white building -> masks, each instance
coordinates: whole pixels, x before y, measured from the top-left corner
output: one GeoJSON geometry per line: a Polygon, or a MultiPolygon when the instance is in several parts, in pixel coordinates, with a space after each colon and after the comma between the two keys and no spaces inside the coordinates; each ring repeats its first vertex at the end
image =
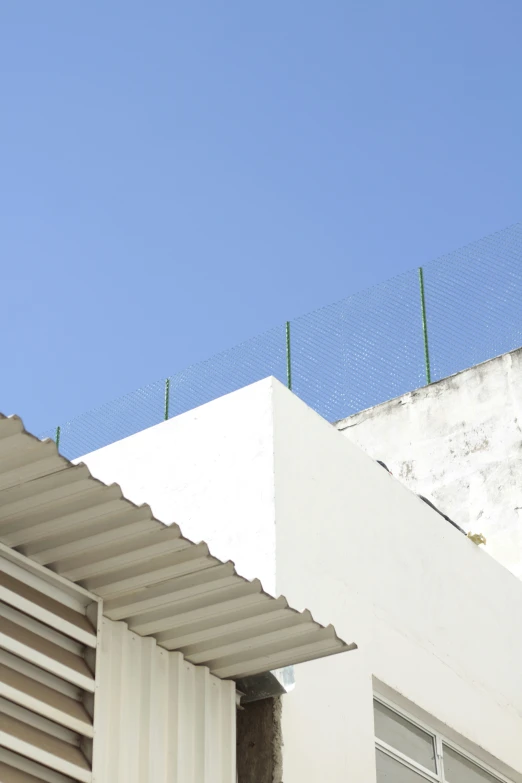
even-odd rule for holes
{"type": "MultiPolygon", "coordinates": [[[[263,592],[259,579],[247,580],[237,575],[233,564],[213,557],[204,543],[195,544],[183,537],[177,523],[168,527],[154,519],[149,506],[131,504],[116,485],[108,486],[93,478],[85,465],[74,466],[58,454],[54,442],[41,442],[26,432],[20,419],[0,416],[0,782],[8,783],[236,783],[236,682],[241,682],[252,698],[263,684],[263,674],[273,669],[354,649],[356,645],[340,641],[332,627],[322,628],[307,611],[294,612],[283,597],[275,599],[263,592]]],[[[256,764],[260,755],[255,747],[248,762],[256,764]]]]}
{"type": "MultiPolygon", "coordinates": [[[[108,542],[103,513],[85,537],[92,555],[80,550],[69,558],[71,520],[59,524],[58,541],[42,545],[30,535],[10,539],[17,527],[17,496],[9,500],[7,518],[0,513],[0,536],[6,556],[42,563],[72,589],[71,581],[103,600],[101,659],[95,699],[94,732],[93,781],[228,782],[234,766],[230,754],[232,686],[228,680],[267,671],[358,644],[349,654],[304,663],[295,669],[295,686],[281,698],[248,702],[238,714],[238,783],[420,783],[425,780],[452,783],[522,783],[522,582],[484,549],[477,546],[374,460],[382,459],[395,469],[393,444],[408,441],[405,431],[389,429],[380,454],[378,434],[367,453],[334,428],[273,379],[267,379],[81,458],[98,480],[119,483],[126,498],[134,503],[132,525],[151,524],[150,512],[167,524],[180,522],[186,535],[209,542],[216,570],[231,556],[239,573],[248,580],[260,578],[267,593],[287,595],[298,610],[310,609],[317,624],[333,622],[336,630],[308,629],[309,614],[294,615],[296,626],[278,626],[276,648],[266,657],[251,649],[260,634],[260,613],[241,615],[242,640],[232,639],[231,659],[207,658],[210,642],[175,632],[177,616],[167,582],[155,581],[151,600],[133,581],[150,572],[148,556],[168,559],[158,564],[159,578],[170,580],[178,533],[160,528],[173,550],[170,554],[108,542]],[[133,599],[105,596],[104,589],[126,590],[125,579],[132,579],[133,599]],[[144,746],[149,766],[137,773],[144,746]],[[105,571],[123,568],[116,583],[105,571]],[[90,538],[109,546],[100,563],[100,546],[90,538]],[[295,647],[298,639],[306,641],[307,654],[295,647]],[[105,766],[97,768],[96,741],[105,766]],[[179,653],[160,648],[169,639],[179,653]],[[97,739],[98,708],[103,742],[97,739]],[[164,764],[159,773],[150,764],[164,764]]],[[[45,536],[54,517],[35,493],[32,521],[45,536]]],[[[239,582],[240,601],[270,604],[257,582],[239,582]]],[[[119,490],[105,486],[107,509],[117,530],[119,490]]],[[[268,676],[263,682],[251,680],[242,686],[270,694],[276,680],[268,676]]],[[[209,558],[208,551],[187,543],[187,554],[209,558]]],[[[75,505],[74,518],[80,523],[87,507],[75,505]]],[[[16,487],[17,464],[7,474],[16,487]]],[[[25,472],[24,484],[31,485],[31,472],[25,472]]],[[[81,489],[73,502],[83,504],[81,489]]],[[[191,581],[184,583],[193,601],[191,581]]]]}
{"type": "Polygon", "coordinates": [[[357,641],[358,650],[329,660],[307,663],[296,670],[296,687],[282,698],[282,715],[273,709],[272,756],[278,759],[265,774],[242,772],[239,783],[317,783],[365,782],[416,783],[423,780],[474,783],[489,781],[522,781],[522,584],[516,577],[375,462],[377,450],[370,457],[273,379],[268,379],[84,457],[93,474],[106,482],[117,481],[131,501],[149,502],[156,516],[168,522],[181,519],[189,537],[204,537],[218,557],[232,556],[240,573],[249,578],[259,576],[268,592],[290,594],[298,609],[310,608],[319,622],[333,621],[341,638],[357,641]]]}

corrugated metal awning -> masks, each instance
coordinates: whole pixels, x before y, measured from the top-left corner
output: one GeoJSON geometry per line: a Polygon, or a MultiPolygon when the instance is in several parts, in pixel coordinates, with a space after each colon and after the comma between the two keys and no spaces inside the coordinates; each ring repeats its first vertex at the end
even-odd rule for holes
{"type": "Polygon", "coordinates": [[[119,485],[108,486],[93,477],[85,464],[74,465],[59,454],[52,440],[41,441],[26,431],[20,418],[0,416],[0,542],[103,599],[103,613],[112,620],[124,620],[131,630],[143,636],[153,636],[164,649],[180,651],[190,662],[206,666],[218,677],[235,679],[350,650],[357,646],[340,640],[332,626],[324,627],[315,622],[309,611],[292,611],[284,597],[274,598],[264,592],[259,580],[250,581],[238,575],[232,562],[222,562],[211,555],[205,543],[194,543],[183,537],[177,525],[166,526],[154,518],[149,505],[137,506],[124,498],[119,485]]]}

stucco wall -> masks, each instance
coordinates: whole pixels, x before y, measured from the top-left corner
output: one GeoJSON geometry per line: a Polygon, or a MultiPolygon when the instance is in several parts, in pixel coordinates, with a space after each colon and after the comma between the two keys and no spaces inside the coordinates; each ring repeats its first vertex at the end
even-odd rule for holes
{"type": "Polygon", "coordinates": [[[381,459],[406,486],[434,501],[437,506],[467,531],[482,532],[487,538],[487,551],[518,576],[522,578],[522,348],[438,382],[342,420],[335,425],[350,440],[376,459],[381,459]]]}

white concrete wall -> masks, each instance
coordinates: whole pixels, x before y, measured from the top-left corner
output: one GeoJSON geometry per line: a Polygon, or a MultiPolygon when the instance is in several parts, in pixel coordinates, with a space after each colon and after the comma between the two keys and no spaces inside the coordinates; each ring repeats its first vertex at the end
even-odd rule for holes
{"type": "Polygon", "coordinates": [[[129,631],[126,625],[103,618],[96,701],[93,767],[93,783],[236,783],[235,746],[235,728],[236,708],[234,683],[217,679],[204,667],[195,666],[184,660],[180,653],[167,651],[158,647],[153,638],[142,638],[129,631]]]}
{"type": "Polygon", "coordinates": [[[271,393],[270,378],[136,434],[75,460],[87,464],[93,475],[107,483],[115,482],[121,485],[124,495],[136,504],[149,503],[156,518],[167,524],[175,522],[180,525],[183,535],[194,541],[206,541],[215,556],[225,561],[233,560],[239,573],[249,579],[260,578],[266,591],[275,592],[275,529],[271,393]]]}
{"type": "Polygon", "coordinates": [[[358,448],[275,381],[268,379],[85,458],[92,470],[104,480],[117,480],[134,500],[150,502],[160,519],[169,514],[194,538],[205,538],[219,557],[233,557],[240,571],[251,577],[261,573],[269,589],[284,593],[297,608],[310,608],[318,621],[333,622],[342,638],[359,643],[359,651],[296,667],[296,689],[283,698],[284,783],[375,781],[372,706],[372,676],[380,689],[390,689],[416,714],[429,720],[469,749],[501,771],[512,768],[522,776],[522,630],[522,584],[490,556],[463,536],[358,448]]]}
{"type": "Polygon", "coordinates": [[[356,639],[361,651],[339,660],[333,670],[328,660],[315,663],[303,676],[296,669],[296,689],[284,700],[285,783],[318,779],[306,772],[316,763],[313,753],[316,721],[321,717],[326,745],[324,781],[371,780],[369,755],[373,750],[373,725],[367,704],[362,708],[362,690],[370,674],[411,702],[414,710],[427,712],[452,735],[465,737],[487,763],[493,755],[522,774],[522,628],[517,618],[522,616],[522,583],[444,520],[355,446],[281,386],[275,383],[273,404],[277,535],[277,590],[290,595],[297,608],[310,607],[319,621],[332,621],[342,636],[356,639]],[[355,667],[359,669],[352,695],[350,676],[355,667]],[[352,748],[348,759],[345,750],[347,744],[352,748]]]}
{"type": "Polygon", "coordinates": [[[487,538],[487,551],[522,579],[522,348],[431,385],[347,418],[336,425],[346,437],[376,459],[381,459],[406,486],[430,499],[451,518],[467,531],[482,532],[487,538]]]}

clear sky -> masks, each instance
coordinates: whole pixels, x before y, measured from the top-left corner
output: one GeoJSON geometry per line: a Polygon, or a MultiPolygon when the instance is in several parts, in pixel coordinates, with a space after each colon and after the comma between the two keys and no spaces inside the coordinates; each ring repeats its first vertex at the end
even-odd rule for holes
{"type": "Polygon", "coordinates": [[[140,1],[3,0],[0,17],[0,328],[1,332],[0,411],[21,414],[30,428],[37,432],[209,356],[281,322],[372,285],[521,219],[522,208],[522,0],[296,0],[248,2],[238,0],[140,1]]]}

